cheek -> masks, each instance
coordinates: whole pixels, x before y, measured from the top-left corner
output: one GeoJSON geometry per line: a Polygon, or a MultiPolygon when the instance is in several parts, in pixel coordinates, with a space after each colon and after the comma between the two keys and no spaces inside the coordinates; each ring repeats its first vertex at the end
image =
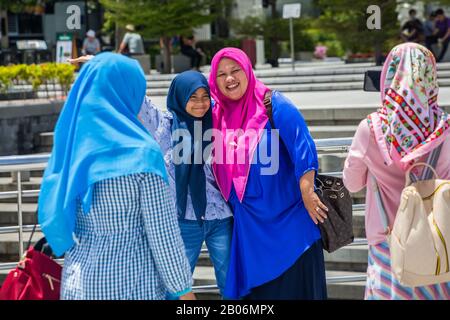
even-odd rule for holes
{"type": "Polygon", "coordinates": [[[222,94],[226,94],[226,85],[224,80],[222,79],[218,79],[217,81],[217,85],[219,89],[222,94]]]}
{"type": "Polygon", "coordinates": [[[192,103],[188,102],[186,105],[186,112],[190,114],[191,114],[192,110],[192,103]]]}

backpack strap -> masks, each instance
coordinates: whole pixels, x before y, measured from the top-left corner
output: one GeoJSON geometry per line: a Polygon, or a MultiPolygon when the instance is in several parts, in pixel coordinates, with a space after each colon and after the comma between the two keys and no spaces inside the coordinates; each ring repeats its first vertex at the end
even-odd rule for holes
{"type": "MultiPolygon", "coordinates": [[[[427,162],[430,166],[436,169],[437,163],[440,156],[443,144],[442,143],[436,148],[435,148],[429,156],[427,162]]],[[[427,167],[426,166],[422,172],[421,179],[419,180],[427,180],[432,178],[433,176],[433,172],[427,167]]]]}
{"type": "MultiPolygon", "coordinates": [[[[391,231],[388,222],[387,214],[381,196],[380,190],[376,180],[374,176],[370,173],[372,184],[375,195],[375,197],[380,214],[381,221],[384,229],[385,231],[388,236],[391,231]]],[[[436,168],[437,162],[439,158],[442,148],[442,144],[434,149],[428,158],[427,162],[431,167],[436,168]]],[[[422,173],[420,180],[425,180],[429,179],[434,175],[431,169],[426,166],[422,173]]],[[[419,179],[416,175],[412,174],[410,176],[413,182],[419,181],[419,179]]]]}

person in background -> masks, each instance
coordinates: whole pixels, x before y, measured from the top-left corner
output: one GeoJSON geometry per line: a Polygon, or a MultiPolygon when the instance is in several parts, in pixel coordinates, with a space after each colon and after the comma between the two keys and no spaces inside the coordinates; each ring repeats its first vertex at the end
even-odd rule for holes
{"type": "MultiPolygon", "coordinates": [[[[438,85],[435,58],[429,50],[419,44],[405,43],[392,49],[384,65],[380,80],[381,90],[381,106],[378,111],[371,114],[360,123],[356,132],[344,167],[343,176],[344,184],[350,192],[358,192],[366,187],[365,229],[369,246],[369,250],[365,299],[371,300],[388,299],[403,299],[407,300],[426,299],[450,300],[450,282],[420,287],[407,287],[400,284],[391,271],[390,249],[386,237],[386,233],[374,188],[379,188],[380,194],[388,220],[388,227],[392,230],[402,191],[405,186],[405,172],[416,162],[427,162],[430,153],[440,146],[443,146],[435,168],[440,179],[450,179],[450,116],[438,104],[438,85]]],[[[416,175],[420,175],[421,171],[413,170],[416,175]]]]}
{"type": "Polygon", "coordinates": [[[425,45],[427,49],[431,51],[436,58],[437,56],[433,49],[433,45],[437,43],[438,39],[437,34],[439,33],[439,29],[436,28],[436,12],[431,12],[429,15],[428,19],[425,23],[424,25],[425,45]]]}
{"type": "Polygon", "coordinates": [[[242,50],[235,48],[223,48],[212,59],[209,83],[214,101],[213,118],[214,129],[223,134],[219,140],[216,136],[213,169],[221,193],[233,209],[234,221],[230,263],[224,295],[230,298],[241,298],[251,300],[283,299],[294,300],[299,299],[314,300],[327,299],[327,294],[324,258],[320,232],[317,224],[324,221],[328,209],[319,199],[314,190],[314,178],[318,170],[318,159],[315,145],[303,117],[295,105],[279,92],[272,91],[255,77],[250,59],[242,50]],[[279,134],[271,134],[272,128],[263,102],[271,98],[273,119],[279,134]],[[270,148],[271,156],[274,171],[266,172],[268,165],[260,156],[270,148]],[[227,160],[221,159],[219,154],[226,155],[227,160]]]}
{"type": "Polygon", "coordinates": [[[145,54],[143,40],[140,34],[136,32],[135,33],[135,29],[134,25],[128,24],[125,28],[127,31],[119,47],[118,53],[121,53],[131,55],[140,55],[145,54]]]}
{"type": "Polygon", "coordinates": [[[119,54],[102,53],[95,56],[85,64],[72,87],[56,125],[54,146],[44,175],[38,202],[38,220],[49,244],[56,256],[65,254],[61,288],[61,299],[80,300],[165,299],[168,294],[178,296],[182,299],[195,299],[191,290],[192,276],[177,221],[175,208],[168,184],[164,160],[158,145],[139,120],[138,116],[146,91],[145,77],[137,61],[119,54]]]}
{"type": "Polygon", "coordinates": [[[167,106],[168,112],[163,112],[153,105],[147,96],[139,115],[144,125],[153,136],[161,148],[168,173],[170,187],[177,206],[179,224],[187,255],[193,273],[204,242],[205,242],[214,267],[217,284],[223,297],[229,261],[233,222],[232,211],[221,195],[211,169],[210,159],[203,159],[202,163],[195,164],[192,158],[189,164],[174,160],[173,151],[178,141],[172,141],[172,135],[178,129],[186,128],[188,131],[184,133],[190,136],[182,139],[192,138],[192,147],[196,145],[201,146],[201,156],[205,151],[206,143],[202,141],[195,142],[194,127],[196,122],[202,129],[200,139],[206,131],[212,128],[212,110],[208,82],[202,74],[196,71],[186,71],[177,75],[172,82],[167,97],[167,106]]]}
{"type": "Polygon", "coordinates": [[[439,9],[437,10],[436,11],[436,21],[435,23],[438,30],[437,36],[438,38],[438,43],[441,48],[441,50],[438,57],[436,61],[441,62],[445,56],[446,53],[449,45],[450,37],[450,18],[446,17],[446,16],[443,9],[439,9]]]}
{"type": "Polygon", "coordinates": [[[83,42],[82,49],[82,54],[85,55],[94,55],[99,52],[100,52],[100,43],[98,39],[97,40],[95,32],[94,30],[90,30],[86,33],[86,37],[83,42]]]}
{"type": "Polygon", "coordinates": [[[204,54],[203,53],[200,49],[195,47],[195,41],[194,36],[184,37],[185,36],[180,36],[180,50],[182,54],[190,58],[191,60],[191,69],[199,71],[201,60],[204,54]]]}
{"type": "Polygon", "coordinates": [[[401,38],[406,42],[415,42],[420,43],[424,41],[423,26],[422,22],[416,17],[417,13],[418,12],[414,9],[410,9],[412,10],[409,10],[409,20],[403,25],[401,34],[401,38]]]}

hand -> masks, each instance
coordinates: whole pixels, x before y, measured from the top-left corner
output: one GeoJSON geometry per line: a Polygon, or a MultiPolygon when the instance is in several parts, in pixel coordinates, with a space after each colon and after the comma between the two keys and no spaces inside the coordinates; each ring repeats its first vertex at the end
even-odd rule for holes
{"type": "Polygon", "coordinates": [[[302,192],[302,196],[305,207],[314,223],[317,225],[319,220],[322,223],[327,219],[327,215],[328,209],[320,200],[320,199],[317,194],[313,191],[308,194],[303,194],[302,192]]]}
{"type": "Polygon", "coordinates": [[[67,63],[68,62],[72,64],[83,63],[88,61],[94,57],[94,55],[85,55],[74,59],[67,59],[67,63]]]}
{"type": "Polygon", "coordinates": [[[195,295],[192,291],[179,297],[180,300],[197,300],[195,295]]]}
{"type": "Polygon", "coordinates": [[[322,224],[327,217],[328,208],[320,201],[318,195],[314,191],[314,185],[315,171],[309,171],[300,178],[300,189],[305,207],[314,223],[317,225],[319,220],[322,224]]]}

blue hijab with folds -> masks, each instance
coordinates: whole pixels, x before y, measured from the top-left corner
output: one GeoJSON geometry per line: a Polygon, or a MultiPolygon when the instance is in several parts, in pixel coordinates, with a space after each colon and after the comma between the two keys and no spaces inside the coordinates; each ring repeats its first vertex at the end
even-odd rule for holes
{"type": "Polygon", "coordinates": [[[138,119],[137,115],[143,102],[146,90],[146,82],[145,77],[137,61],[119,54],[103,53],[96,56],[83,67],[72,88],[62,110],[55,128],[54,144],[51,156],[45,171],[38,202],[38,219],[47,240],[56,255],[60,256],[73,246],[77,204],[77,198],[81,199],[84,212],[89,212],[92,199],[93,184],[102,180],[137,173],[155,173],[167,181],[167,176],[162,155],[158,145],[138,119]]]}
{"type": "MultiPolygon", "coordinates": [[[[191,147],[190,164],[186,163],[177,164],[174,161],[177,205],[178,213],[180,217],[184,218],[186,213],[187,197],[189,191],[197,221],[201,224],[204,215],[206,210],[206,179],[204,169],[204,164],[203,153],[209,142],[202,139],[204,132],[212,128],[212,116],[211,105],[206,114],[201,118],[197,118],[187,113],[186,106],[193,93],[200,88],[205,88],[209,95],[210,94],[208,83],[205,77],[200,73],[196,71],[186,71],[176,76],[173,80],[170,87],[167,98],[167,108],[173,114],[172,132],[178,129],[185,129],[189,131],[190,136],[184,136],[179,139],[173,140],[173,145],[180,143],[180,140],[187,139],[191,147]],[[194,123],[197,121],[201,122],[202,126],[201,136],[194,136],[194,123]],[[194,161],[195,152],[201,153],[201,163],[195,164],[194,161]]],[[[181,151],[180,155],[183,156],[181,151]]]]}

